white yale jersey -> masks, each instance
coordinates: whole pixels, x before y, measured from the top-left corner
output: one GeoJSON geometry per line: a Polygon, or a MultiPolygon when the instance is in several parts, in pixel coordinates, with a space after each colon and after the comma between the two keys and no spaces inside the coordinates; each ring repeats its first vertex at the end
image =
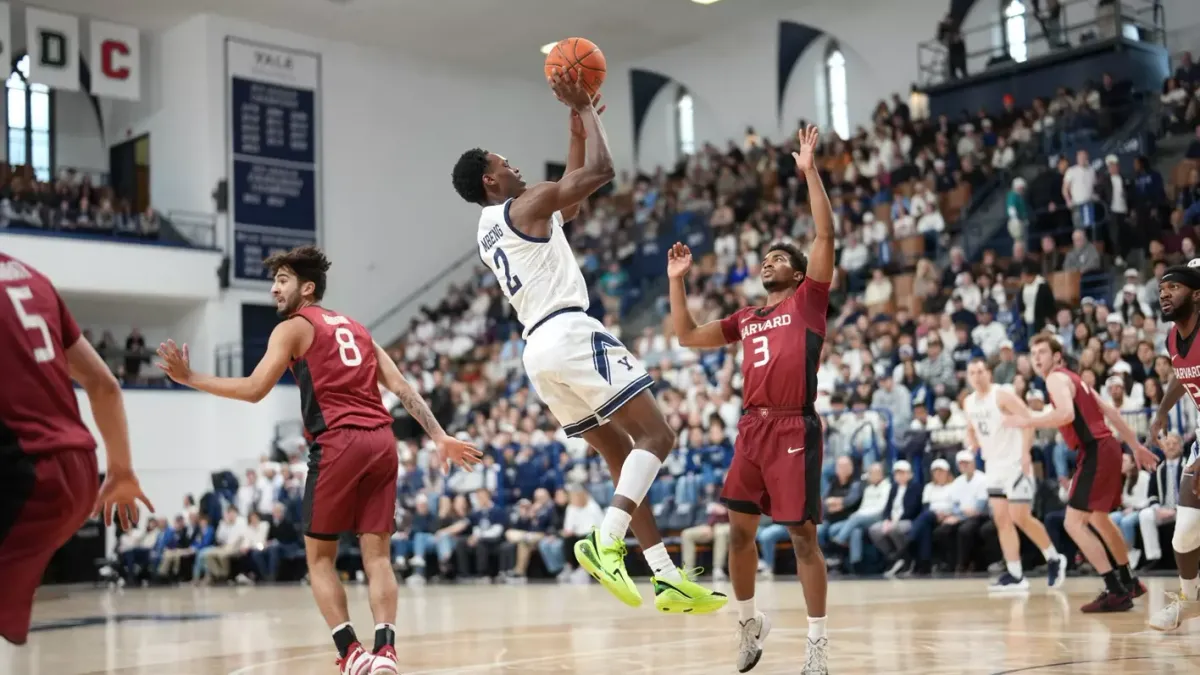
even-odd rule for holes
{"type": "Polygon", "coordinates": [[[527,334],[541,321],[557,311],[570,308],[587,309],[589,304],[587,286],[562,228],[563,220],[560,212],[555,212],[551,219],[550,237],[546,239],[533,238],[518,231],[511,225],[507,212],[513,200],[483,208],[478,227],[478,252],[483,262],[493,270],[504,294],[514,308],[527,334]]]}
{"type": "Polygon", "coordinates": [[[977,391],[968,396],[964,402],[965,411],[975,430],[987,471],[991,473],[993,463],[1002,464],[1019,464],[1022,458],[1024,439],[1022,429],[1002,425],[1003,415],[996,400],[996,393],[1002,385],[994,384],[982,398],[977,391]]]}

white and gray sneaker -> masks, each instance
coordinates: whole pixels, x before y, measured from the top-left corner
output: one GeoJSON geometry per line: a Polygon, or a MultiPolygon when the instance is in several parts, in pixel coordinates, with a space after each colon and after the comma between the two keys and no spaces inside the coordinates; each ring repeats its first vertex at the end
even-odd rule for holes
{"type": "Polygon", "coordinates": [[[1193,612],[1200,608],[1200,601],[1187,601],[1179,591],[1167,593],[1169,603],[1151,616],[1148,622],[1150,628],[1160,631],[1171,631],[1177,629],[1181,625],[1184,614],[1193,612]]]}
{"type": "Polygon", "coordinates": [[[805,660],[802,675],[828,675],[828,667],[827,663],[828,655],[828,639],[824,637],[814,640],[808,638],[805,660]]]}
{"type": "Polygon", "coordinates": [[[764,643],[771,630],[771,623],[767,616],[757,611],[752,619],[739,623],[737,636],[738,640],[737,668],[739,673],[746,673],[755,667],[761,658],[764,643]]]}

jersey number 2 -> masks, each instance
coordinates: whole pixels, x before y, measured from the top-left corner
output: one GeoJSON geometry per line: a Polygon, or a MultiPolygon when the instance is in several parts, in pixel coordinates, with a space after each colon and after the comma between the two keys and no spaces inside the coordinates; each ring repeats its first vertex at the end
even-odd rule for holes
{"type": "Polygon", "coordinates": [[[352,331],[344,327],[340,327],[335,330],[334,335],[339,347],[339,355],[344,365],[351,367],[357,366],[362,363],[362,354],[355,341],[352,331]]]}
{"type": "Polygon", "coordinates": [[[757,358],[752,364],[753,367],[757,368],[767,364],[770,359],[770,353],[768,339],[765,335],[752,338],[751,342],[754,347],[753,353],[757,358]]]}
{"type": "Polygon", "coordinates": [[[33,298],[33,293],[28,286],[7,287],[7,294],[14,307],[18,319],[27,331],[32,331],[36,330],[40,332],[43,346],[34,348],[33,353],[36,362],[41,363],[53,360],[56,356],[49,327],[42,315],[27,313],[22,303],[33,298]]]}
{"type": "Polygon", "coordinates": [[[522,287],[522,283],[519,278],[511,274],[509,262],[507,256],[501,248],[496,248],[494,255],[494,262],[497,268],[502,268],[508,295],[511,297],[522,287]]]}

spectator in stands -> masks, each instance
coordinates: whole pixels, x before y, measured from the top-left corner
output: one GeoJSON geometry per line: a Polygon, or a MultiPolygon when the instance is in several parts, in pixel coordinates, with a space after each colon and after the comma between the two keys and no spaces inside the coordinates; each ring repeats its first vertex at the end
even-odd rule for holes
{"type": "Polygon", "coordinates": [[[469,501],[465,495],[460,494],[453,497],[443,496],[439,501],[439,511],[438,528],[434,534],[434,541],[437,551],[439,566],[439,572],[442,577],[450,576],[451,560],[458,547],[459,540],[466,537],[471,528],[470,509],[469,501]]]}
{"type": "Polygon", "coordinates": [[[533,551],[537,549],[541,540],[554,525],[554,510],[549,490],[539,487],[533,493],[533,501],[525,505],[525,514],[521,512],[522,504],[528,501],[523,499],[518,504],[517,517],[505,533],[505,557],[508,564],[502,565],[502,569],[511,570],[510,580],[521,582],[525,581],[533,551]]]}
{"type": "Polygon", "coordinates": [[[470,534],[458,540],[457,553],[457,570],[460,578],[470,577],[470,556],[474,555],[475,567],[475,576],[493,578],[491,560],[499,554],[508,520],[507,516],[502,508],[494,504],[491,492],[484,487],[473,492],[475,508],[470,517],[470,534]]]}
{"type": "MultiPolygon", "coordinates": [[[[1007,339],[1007,332],[1004,326],[993,320],[997,310],[994,300],[989,299],[981,304],[977,312],[978,324],[971,332],[970,341],[977,345],[987,359],[992,359],[998,352],[1002,343],[1007,339]]],[[[965,371],[965,367],[959,370],[965,371]]]]}
{"type": "Polygon", "coordinates": [[[218,526],[215,534],[214,545],[204,550],[199,554],[204,566],[197,566],[197,571],[208,576],[199,578],[194,575],[194,580],[221,581],[228,579],[232,570],[232,561],[240,555],[246,533],[246,521],[240,516],[237,508],[231,505],[226,509],[224,518],[218,526]]]}
{"type": "Polygon", "coordinates": [[[1072,248],[1065,256],[1063,262],[1063,269],[1069,271],[1077,271],[1084,273],[1100,269],[1101,261],[1099,254],[1091,243],[1087,239],[1085,232],[1079,228],[1072,232],[1072,248]]]}
{"type": "Polygon", "coordinates": [[[1090,228],[1095,224],[1094,202],[1095,192],[1096,176],[1090,165],[1090,159],[1087,150],[1079,150],[1076,154],[1076,164],[1067,169],[1063,176],[1062,195],[1067,207],[1072,210],[1072,216],[1075,227],[1079,228],[1083,227],[1090,228]]]}
{"type": "MultiPolygon", "coordinates": [[[[250,512],[243,538],[238,549],[239,556],[237,557],[235,569],[253,571],[254,567],[254,553],[265,551],[270,531],[270,523],[262,518],[257,512],[250,512]]],[[[239,583],[251,583],[250,577],[243,571],[238,573],[236,578],[239,583]]]]}
{"type": "MultiPolygon", "coordinates": [[[[953,535],[962,519],[958,513],[949,462],[941,457],[933,461],[930,466],[932,481],[924,486],[922,493],[922,511],[912,525],[911,540],[916,548],[915,557],[915,572],[919,574],[929,574],[934,558],[934,540],[945,541],[948,534],[953,535]]],[[[941,563],[944,568],[953,569],[953,549],[939,548],[937,552],[942,558],[941,563]]]]}
{"type": "Polygon", "coordinates": [[[574,543],[600,524],[603,517],[603,512],[598,504],[583,486],[575,485],[570,488],[570,502],[565,511],[559,536],[545,538],[538,544],[548,571],[559,576],[559,580],[569,580],[586,583],[589,578],[585,570],[567,564],[564,551],[573,551],[574,543]]]}
{"type": "Polygon", "coordinates": [[[684,569],[696,569],[697,544],[712,544],[712,569],[714,580],[724,580],[727,576],[723,567],[727,565],[730,531],[728,509],[715,498],[715,486],[709,485],[701,502],[697,505],[703,512],[704,523],[683,529],[680,534],[681,546],[681,556],[684,569]]]}
{"type": "Polygon", "coordinates": [[[1159,529],[1165,525],[1174,523],[1179,502],[1180,482],[1184,468],[1182,464],[1183,444],[1179,434],[1171,433],[1162,443],[1162,449],[1165,459],[1157,468],[1151,481],[1148,493],[1150,505],[1139,513],[1139,523],[1144,549],[1144,558],[1147,564],[1154,564],[1161,560],[1162,554],[1159,529]]]}
{"type": "Polygon", "coordinates": [[[956,514],[962,520],[956,525],[943,524],[934,530],[935,541],[942,536],[942,545],[952,552],[956,571],[965,572],[983,568],[987,565],[977,565],[982,542],[980,534],[982,527],[990,521],[988,510],[988,480],[983,471],[977,470],[975,454],[969,450],[962,450],[955,456],[959,474],[952,484],[955,500],[956,514]]]}
{"type": "Polygon", "coordinates": [[[913,394],[904,384],[895,381],[893,369],[885,369],[878,379],[879,386],[872,395],[871,408],[889,411],[891,415],[890,424],[892,429],[905,429],[909,426],[912,416],[912,402],[913,394]]]}
{"type": "Polygon", "coordinates": [[[1028,203],[1025,198],[1027,187],[1025,179],[1018,177],[1013,180],[1009,193],[1006,198],[1006,210],[1008,218],[1008,231],[1014,242],[1023,243],[1030,224],[1030,215],[1028,203]]]}
{"type": "Polygon", "coordinates": [[[1119,159],[1116,155],[1110,154],[1105,159],[1106,177],[1098,183],[1096,189],[1098,199],[1105,205],[1108,215],[1106,230],[1109,251],[1114,255],[1117,265],[1122,265],[1124,252],[1133,250],[1135,238],[1129,228],[1130,199],[1133,194],[1133,181],[1121,175],[1119,159]]]}
{"type": "Polygon", "coordinates": [[[281,561],[294,559],[304,555],[304,547],[299,529],[294,521],[289,517],[283,504],[276,502],[272,508],[272,516],[268,527],[264,545],[251,551],[252,565],[260,580],[271,582],[277,581],[281,561]]]}
{"type": "MultiPolygon", "coordinates": [[[[1122,473],[1124,477],[1121,506],[1110,514],[1113,521],[1121,530],[1129,548],[1130,568],[1136,570],[1141,557],[1141,551],[1136,548],[1140,517],[1139,513],[1150,505],[1150,493],[1151,473],[1138,468],[1131,455],[1125,454],[1122,459],[1122,473]]],[[[1153,527],[1153,513],[1149,519],[1153,527]]]]}
{"type": "Polygon", "coordinates": [[[888,564],[887,576],[894,576],[907,566],[909,558],[908,550],[910,541],[909,536],[914,522],[921,510],[921,491],[918,485],[912,483],[913,475],[911,463],[906,460],[898,460],[893,464],[892,479],[881,520],[868,527],[868,535],[872,543],[884,556],[888,564]]]}
{"type": "Polygon", "coordinates": [[[769,521],[769,517],[765,516],[760,523],[756,538],[760,561],[760,569],[765,579],[773,579],[776,557],[776,549],[779,544],[790,541],[790,536],[787,530],[787,526],[769,521]]]}
{"type": "Polygon", "coordinates": [[[163,553],[157,571],[159,578],[166,580],[175,580],[179,575],[182,561],[194,555],[195,551],[193,544],[197,537],[203,535],[203,528],[207,527],[207,519],[202,520],[195,510],[186,515],[177,517],[176,534],[172,544],[163,553]]]}

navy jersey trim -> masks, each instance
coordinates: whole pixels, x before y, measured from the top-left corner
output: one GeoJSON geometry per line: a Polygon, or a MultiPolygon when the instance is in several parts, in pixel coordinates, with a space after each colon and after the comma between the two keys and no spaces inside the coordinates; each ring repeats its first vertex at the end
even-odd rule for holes
{"type": "Polygon", "coordinates": [[[503,211],[504,220],[509,229],[517,236],[526,241],[533,243],[547,243],[552,239],[549,236],[544,238],[539,237],[535,237],[523,232],[515,227],[511,220],[509,211],[514,199],[510,199],[504,204],[503,211]]]}
{"type": "Polygon", "coordinates": [[[568,313],[586,313],[585,309],[578,307],[566,307],[554,311],[539,320],[530,328],[525,332],[526,340],[535,331],[551,319],[557,316],[568,313]]]}
{"type": "Polygon", "coordinates": [[[600,426],[600,421],[593,415],[591,415],[577,422],[563,426],[563,430],[566,435],[571,438],[577,437],[597,428],[600,426]]]}
{"type": "Polygon", "coordinates": [[[646,374],[629,384],[596,411],[597,418],[606,419],[643,391],[653,386],[654,382],[653,378],[648,374],[646,374]]]}

